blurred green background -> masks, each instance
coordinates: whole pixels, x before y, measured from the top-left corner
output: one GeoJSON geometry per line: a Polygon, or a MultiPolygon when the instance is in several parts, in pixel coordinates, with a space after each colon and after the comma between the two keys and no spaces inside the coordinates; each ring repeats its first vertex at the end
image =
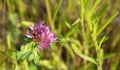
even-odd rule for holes
{"type": "MultiPolygon", "coordinates": [[[[76,44],[79,45],[79,41],[82,39],[78,34],[78,33],[71,29],[67,27],[64,21],[66,17],[69,22],[74,23],[79,16],[79,0],[0,0],[0,70],[84,70],[84,66],[83,59],[74,53],[71,47],[72,46],[76,44]],[[57,36],[62,39],[62,41],[58,41],[53,47],[40,52],[40,60],[38,64],[34,64],[33,61],[29,62],[24,62],[26,61],[21,62],[16,60],[16,52],[21,50],[20,49],[21,45],[23,45],[29,42],[25,36],[29,24],[35,22],[39,22],[43,20],[44,20],[46,24],[50,26],[56,33],[56,37],[57,36]]],[[[118,14],[106,29],[102,32],[101,36],[104,35],[108,37],[108,40],[107,40],[103,43],[102,48],[104,49],[105,57],[104,56],[103,70],[120,70],[120,14],[118,14]]],[[[106,18],[110,16],[113,12],[114,11],[116,11],[120,12],[120,0],[103,0],[98,6],[95,12],[99,12],[102,8],[103,13],[105,11],[100,17],[101,22],[106,18]]],[[[88,61],[88,69],[86,70],[96,70],[96,66],[88,61]]],[[[90,56],[92,55],[93,56],[97,54],[95,52],[92,46],[89,50],[90,56]]],[[[93,5],[96,0],[90,0],[90,7],[93,6],[93,5]]],[[[78,26],[76,25],[76,27],[80,27],[78,26]]]]}

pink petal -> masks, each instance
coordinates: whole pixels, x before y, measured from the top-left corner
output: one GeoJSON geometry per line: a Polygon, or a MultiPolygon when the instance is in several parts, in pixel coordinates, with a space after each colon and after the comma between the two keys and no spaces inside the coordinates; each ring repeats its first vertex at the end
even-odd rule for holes
{"type": "Polygon", "coordinates": [[[33,30],[33,28],[31,24],[30,25],[30,29],[33,30]]]}

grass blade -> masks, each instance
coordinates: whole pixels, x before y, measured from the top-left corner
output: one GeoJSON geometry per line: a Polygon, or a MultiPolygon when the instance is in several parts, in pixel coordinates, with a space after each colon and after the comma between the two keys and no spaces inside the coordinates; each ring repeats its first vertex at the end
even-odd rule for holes
{"type": "Polygon", "coordinates": [[[53,21],[55,21],[56,16],[58,12],[60,6],[62,2],[62,0],[58,0],[58,2],[55,7],[53,15],[53,21]]]}
{"type": "Polygon", "coordinates": [[[80,50],[78,50],[78,48],[73,44],[71,44],[73,49],[75,53],[84,59],[85,59],[97,65],[97,62],[91,57],[85,55],[80,52],[80,50]]]}
{"type": "Polygon", "coordinates": [[[113,19],[114,18],[116,17],[118,13],[116,13],[114,14],[101,25],[98,29],[97,35],[99,35],[110,23],[113,19]]]}

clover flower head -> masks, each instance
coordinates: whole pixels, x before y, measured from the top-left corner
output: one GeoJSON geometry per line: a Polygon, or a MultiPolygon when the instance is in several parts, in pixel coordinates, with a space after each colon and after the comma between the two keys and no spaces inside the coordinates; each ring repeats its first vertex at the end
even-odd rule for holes
{"type": "Polygon", "coordinates": [[[57,39],[58,38],[54,35],[55,34],[51,32],[49,26],[46,26],[44,23],[44,21],[39,22],[41,23],[35,23],[34,26],[30,25],[30,30],[27,30],[27,32],[26,36],[30,38],[35,42],[37,43],[38,47],[38,49],[43,50],[41,49],[45,49],[51,45],[49,44],[57,39]]]}

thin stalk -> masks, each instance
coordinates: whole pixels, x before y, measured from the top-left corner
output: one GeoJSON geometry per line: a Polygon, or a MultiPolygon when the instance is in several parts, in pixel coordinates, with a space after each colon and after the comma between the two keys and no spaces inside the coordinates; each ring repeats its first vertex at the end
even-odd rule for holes
{"type": "Polygon", "coordinates": [[[103,59],[102,61],[99,56],[100,56],[98,52],[97,56],[98,62],[97,69],[99,70],[103,70],[102,67],[102,63],[103,59]]]}
{"type": "MultiPolygon", "coordinates": [[[[6,51],[5,42],[5,20],[6,8],[6,0],[4,0],[3,7],[3,12],[2,25],[3,25],[2,28],[2,51],[5,52],[6,51]]],[[[3,66],[4,70],[6,70],[6,58],[3,54],[2,56],[3,62],[3,66]]]]}
{"type": "Polygon", "coordinates": [[[52,19],[50,7],[49,2],[49,0],[45,0],[46,7],[48,18],[50,25],[51,29],[55,34],[55,31],[54,24],[52,19]]]}
{"type": "Polygon", "coordinates": [[[96,49],[97,57],[98,63],[97,68],[98,70],[102,70],[102,61],[104,60],[101,60],[100,55],[100,49],[98,45],[97,38],[95,35],[92,35],[92,38],[94,42],[94,45],[96,49]]]}
{"type": "MultiPolygon", "coordinates": [[[[89,54],[87,53],[88,51],[86,43],[86,36],[85,32],[84,19],[84,7],[83,0],[80,0],[80,4],[81,8],[80,6],[81,11],[80,9],[81,13],[80,14],[81,18],[81,22],[82,30],[83,42],[84,54],[87,55],[89,54]]],[[[87,70],[87,61],[86,60],[82,61],[84,62],[84,69],[87,70]]]]}
{"type": "Polygon", "coordinates": [[[62,0],[58,0],[58,2],[54,10],[53,17],[53,22],[55,22],[56,17],[59,9],[62,2],[62,0]]]}
{"type": "Polygon", "coordinates": [[[101,53],[100,48],[97,53],[98,64],[97,68],[99,69],[97,70],[103,70],[102,67],[102,63],[103,61],[100,56],[101,56],[100,53],[101,53]]]}

